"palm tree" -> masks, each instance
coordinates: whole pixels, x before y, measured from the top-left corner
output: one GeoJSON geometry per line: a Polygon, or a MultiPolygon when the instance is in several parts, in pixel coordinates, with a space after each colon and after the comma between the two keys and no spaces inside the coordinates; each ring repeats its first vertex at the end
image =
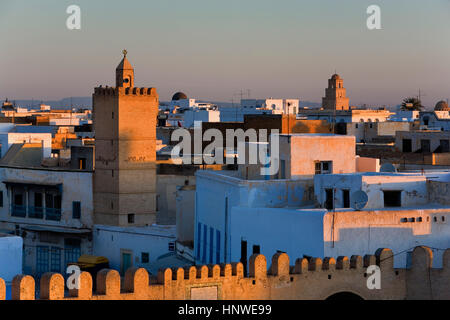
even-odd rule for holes
{"type": "Polygon", "coordinates": [[[421,102],[418,98],[414,97],[410,97],[403,99],[401,106],[401,110],[410,111],[416,110],[420,111],[422,108],[423,107],[421,102]]]}

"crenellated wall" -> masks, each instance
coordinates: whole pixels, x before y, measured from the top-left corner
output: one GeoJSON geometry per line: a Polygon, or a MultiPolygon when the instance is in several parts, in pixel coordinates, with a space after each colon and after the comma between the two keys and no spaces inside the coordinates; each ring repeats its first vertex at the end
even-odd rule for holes
{"type": "Polygon", "coordinates": [[[158,95],[156,89],[157,88],[145,87],[108,87],[110,86],[103,87],[102,86],[94,88],[94,94],[97,95],[117,95],[121,94],[128,95],[149,95],[154,96],[158,99],[158,95]]]}
{"type": "MultiPolygon", "coordinates": [[[[80,274],[80,290],[69,290],[69,296],[64,297],[64,280],[61,274],[45,273],[40,280],[40,299],[57,300],[65,299],[102,300],[141,300],[202,299],[213,298],[229,300],[236,299],[325,299],[337,293],[348,292],[355,294],[364,299],[450,299],[450,248],[445,251],[442,269],[432,269],[432,250],[426,247],[416,247],[412,253],[412,263],[410,269],[393,269],[393,252],[389,249],[378,249],[375,255],[329,258],[297,259],[292,266],[286,253],[277,253],[272,258],[271,265],[268,272],[266,258],[262,255],[253,255],[250,260],[248,277],[244,276],[243,265],[239,263],[183,268],[160,271],[157,277],[150,277],[145,269],[132,268],[127,271],[122,284],[118,271],[105,269],[99,272],[97,278],[97,291],[93,294],[91,274],[84,272],[80,274]],[[375,264],[379,266],[381,271],[381,289],[367,289],[367,267],[375,264]]],[[[19,275],[14,278],[12,285],[12,300],[35,300],[35,279],[26,275],[19,275]]],[[[0,279],[0,300],[5,298],[5,283],[0,279]]]]}

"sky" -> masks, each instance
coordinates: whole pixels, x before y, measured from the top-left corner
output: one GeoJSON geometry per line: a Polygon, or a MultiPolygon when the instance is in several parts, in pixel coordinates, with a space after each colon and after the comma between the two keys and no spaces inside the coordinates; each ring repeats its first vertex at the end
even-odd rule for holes
{"type": "Polygon", "coordinates": [[[404,97],[417,95],[420,88],[425,106],[433,106],[438,100],[450,98],[450,0],[317,0],[313,1],[291,0],[166,0],[162,1],[70,0],[1,0],[0,5],[0,98],[49,100],[73,96],[90,96],[97,85],[114,85],[116,68],[122,57],[122,49],[127,48],[129,59],[135,69],[135,85],[139,87],[156,87],[161,100],[168,100],[174,92],[183,91],[191,98],[215,101],[238,101],[240,90],[250,90],[250,98],[298,98],[302,100],[320,102],[329,77],[336,71],[342,78],[352,105],[397,105],[404,97]],[[70,30],[66,27],[67,7],[74,4],[81,8],[81,30],[70,30]],[[377,4],[381,10],[381,30],[369,30],[366,25],[368,5],[377,4]]]}

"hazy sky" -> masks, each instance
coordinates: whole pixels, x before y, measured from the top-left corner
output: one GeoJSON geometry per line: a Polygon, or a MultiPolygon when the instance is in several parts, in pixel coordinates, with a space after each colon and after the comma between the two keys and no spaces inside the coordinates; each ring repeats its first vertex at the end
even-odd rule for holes
{"type": "Polygon", "coordinates": [[[91,96],[94,87],[100,85],[114,85],[114,71],[122,56],[121,50],[127,48],[129,61],[135,66],[135,86],[152,86],[157,88],[161,100],[169,99],[174,92],[181,90],[193,98],[224,101],[238,100],[238,91],[250,89],[252,98],[276,97],[295,98],[320,102],[328,79],[335,69],[343,78],[351,104],[397,105],[403,97],[416,94],[421,88],[425,105],[434,105],[437,100],[450,97],[450,0],[314,0],[309,1],[293,0],[161,0],[157,1],[45,0],[36,1],[14,0],[1,0],[0,5],[0,97],[45,99],[58,99],[70,96],[91,96]],[[66,9],[71,3],[81,6],[81,30],[67,30],[66,25],[66,9]],[[380,5],[382,30],[368,30],[366,26],[367,7],[372,4],[380,5]]]}

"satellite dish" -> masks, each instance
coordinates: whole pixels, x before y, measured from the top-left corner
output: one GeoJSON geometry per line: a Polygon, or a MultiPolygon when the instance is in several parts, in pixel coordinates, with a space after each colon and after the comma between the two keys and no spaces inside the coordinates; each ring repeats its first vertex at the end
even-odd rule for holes
{"type": "Polygon", "coordinates": [[[359,211],[360,210],[362,210],[366,205],[368,201],[368,198],[367,193],[361,190],[357,190],[359,191],[354,192],[351,197],[352,201],[352,208],[359,211]]]}
{"type": "Polygon", "coordinates": [[[380,168],[380,172],[397,172],[397,171],[394,165],[390,163],[387,163],[383,164],[380,168]]]}

